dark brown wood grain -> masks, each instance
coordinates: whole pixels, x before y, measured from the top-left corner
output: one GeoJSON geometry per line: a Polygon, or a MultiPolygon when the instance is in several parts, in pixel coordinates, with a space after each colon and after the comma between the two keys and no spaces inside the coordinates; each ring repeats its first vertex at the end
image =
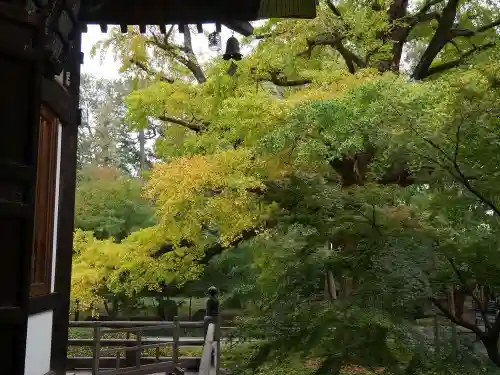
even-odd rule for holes
{"type": "Polygon", "coordinates": [[[38,296],[50,294],[51,288],[52,258],[54,241],[54,224],[57,163],[58,131],[58,120],[56,114],[46,106],[42,106],[40,112],[40,122],[38,148],[38,157],[36,186],[35,209],[35,222],[33,248],[32,252],[30,296],[38,296]]]}
{"type": "Polygon", "coordinates": [[[12,375],[24,375],[27,325],[29,311],[30,263],[33,243],[34,211],[37,159],[37,151],[42,70],[42,52],[36,47],[41,45],[43,28],[37,29],[22,9],[3,2],[0,7],[0,32],[4,36],[0,38],[0,79],[2,86],[0,97],[0,121],[2,132],[0,139],[0,164],[7,167],[0,174],[0,232],[2,255],[0,266],[0,329],[2,339],[0,346],[0,361],[2,365],[0,373],[12,375]]]}
{"type": "Polygon", "coordinates": [[[78,112],[80,77],[81,51],[81,33],[75,39],[69,60],[64,68],[70,75],[69,84],[66,88],[66,104],[69,114],[66,118],[60,117],[62,123],[60,177],[57,242],[57,250],[55,277],[55,290],[61,297],[54,309],[51,363],[51,368],[58,374],[65,374],[68,334],[70,299],[70,291],[72,264],[74,220],[74,210],[76,179],[77,140],[78,128],[78,112]]]}

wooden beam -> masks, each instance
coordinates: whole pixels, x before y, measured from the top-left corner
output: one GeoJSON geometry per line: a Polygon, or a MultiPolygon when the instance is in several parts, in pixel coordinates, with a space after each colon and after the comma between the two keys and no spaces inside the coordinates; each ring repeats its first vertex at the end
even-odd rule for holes
{"type": "Polygon", "coordinates": [[[92,8],[92,1],[83,0],[80,21],[85,23],[96,24],[102,23],[113,24],[127,24],[131,25],[144,24],[154,25],[165,24],[187,24],[210,23],[218,21],[225,21],[234,19],[248,21],[257,19],[261,0],[247,0],[243,1],[225,0],[210,1],[198,0],[108,0],[98,9],[92,8]]]}
{"type": "Polygon", "coordinates": [[[251,21],[266,18],[314,18],[316,14],[316,0],[247,0],[243,1],[225,0],[216,0],[212,1],[200,0],[108,0],[98,8],[93,6],[93,0],[83,0],[80,20],[85,23],[98,24],[98,23],[135,25],[140,24],[158,25],[163,24],[192,24],[222,22],[233,20],[251,21]]]}
{"type": "Polygon", "coordinates": [[[72,108],[68,105],[68,101],[69,97],[67,90],[58,82],[54,79],[49,80],[49,79],[44,78],[42,84],[42,102],[46,103],[52,110],[56,112],[58,117],[62,122],[66,124],[72,122],[72,117],[75,115],[72,112],[72,108]]]}
{"type": "Polygon", "coordinates": [[[58,304],[54,310],[53,318],[51,364],[51,368],[58,373],[65,373],[68,335],[68,320],[70,304],[70,292],[72,264],[74,217],[74,209],[76,182],[76,167],[77,149],[79,88],[80,84],[81,38],[81,34],[77,34],[73,47],[66,65],[66,69],[70,74],[69,86],[67,88],[67,104],[70,113],[68,120],[62,127],[59,197],[57,244],[56,254],[55,285],[54,289],[60,296],[58,304]]]}
{"type": "Polygon", "coordinates": [[[250,22],[246,21],[240,21],[235,20],[231,21],[228,21],[224,23],[225,26],[230,29],[244,36],[249,36],[253,34],[254,29],[250,22]]]}
{"type": "Polygon", "coordinates": [[[62,301],[63,296],[57,293],[52,293],[47,295],[34,297],[30,298],[29,313],[31,315],[37,314],[42,312],[49,311],[53,310],[59,307],[62,301]]]}
{"type": "Polygon", "coordinates": [[[316,18],[316,12],[317,0],[262,0],[259,8],[258,19],[277,18],[316,18]]]}

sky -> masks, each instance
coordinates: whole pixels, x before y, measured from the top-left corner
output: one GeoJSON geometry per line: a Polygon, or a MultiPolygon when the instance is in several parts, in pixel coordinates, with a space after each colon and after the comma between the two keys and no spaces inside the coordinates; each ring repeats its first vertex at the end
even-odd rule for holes
{"type": "MultiPolygon", "coordinates": [[[[106,33],[102,33],[98,25],[88,25],[88,31],[82,34],[82,52],[84,52],[84,63],[82,67],[82,72],[88,73],[101,78],[119,78],[119,72],[120,64],[114,60],[114,56],[110,50],[105,58],[102,62],[100,56],[92,58],[90,52],[94,44],[106,37],[106,33]]],[[[193,49],[201,61],[208,58],[216,55],[218,53],[209,50],[207,37],[203,34],[193,33],[193,49]]],[[[223,49],[225,48],[225,41],[234,33],[223,26],[221,34],[222,39],[223,49]]],[[[215,24],[205,24],[204,31],[210,32],[215,31],[215,24]]]]}

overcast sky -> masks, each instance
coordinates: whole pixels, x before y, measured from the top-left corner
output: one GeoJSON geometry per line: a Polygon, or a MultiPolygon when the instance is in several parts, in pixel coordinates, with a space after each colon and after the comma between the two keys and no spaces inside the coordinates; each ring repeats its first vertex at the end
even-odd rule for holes
{"type": "MultiPolygon", "coordinates": [[[[92,59],[90,52],[93,45],[100,40],[105,38],[106,34],[101,32],[99,25],[89,25],[87,32],[82,34],[82,50],[85,56],[82,71],[103,78],[117,78],[119,75],[118,71],[120,64],[114,60],[113,54],[110,51],[102,63],[99,55],[92,59]]],[[[203,34],[193,33],[193,48],[195,52],[200,58],[202,60],[208,58],[217,54],[217,52],[213,52],[208,49],[208,42],[207,37],[203,34]]],[[[232,34],[233,32],[223,26],[221,35],[222,39],[223,48],[224,50],[226,41],[232,34]]],[[[215,30],[215,24],[204,24],[204,30],[210,32],[215,30]]]]}

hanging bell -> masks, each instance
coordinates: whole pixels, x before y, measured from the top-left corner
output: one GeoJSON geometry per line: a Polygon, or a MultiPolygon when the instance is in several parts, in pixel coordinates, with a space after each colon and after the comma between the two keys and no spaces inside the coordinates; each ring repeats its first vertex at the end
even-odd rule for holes
{"type": "Polygon", "coordinates": [[[213,51],[217,51],[221,50],[222,45],[221,44],[221,36],[219,32],[215,31],[216,32],[213,32],[208,35],[209,49],[213,51]]]}
{"type": "Polygon", "coordinates": [[[242,59],[242,55],[240,51],[240,47],[238,39],[233,36],[228,39],[226,47],[226,51],[222,58],[225,60],[230,60],[232,59],[238,61],[242,59]]]}

